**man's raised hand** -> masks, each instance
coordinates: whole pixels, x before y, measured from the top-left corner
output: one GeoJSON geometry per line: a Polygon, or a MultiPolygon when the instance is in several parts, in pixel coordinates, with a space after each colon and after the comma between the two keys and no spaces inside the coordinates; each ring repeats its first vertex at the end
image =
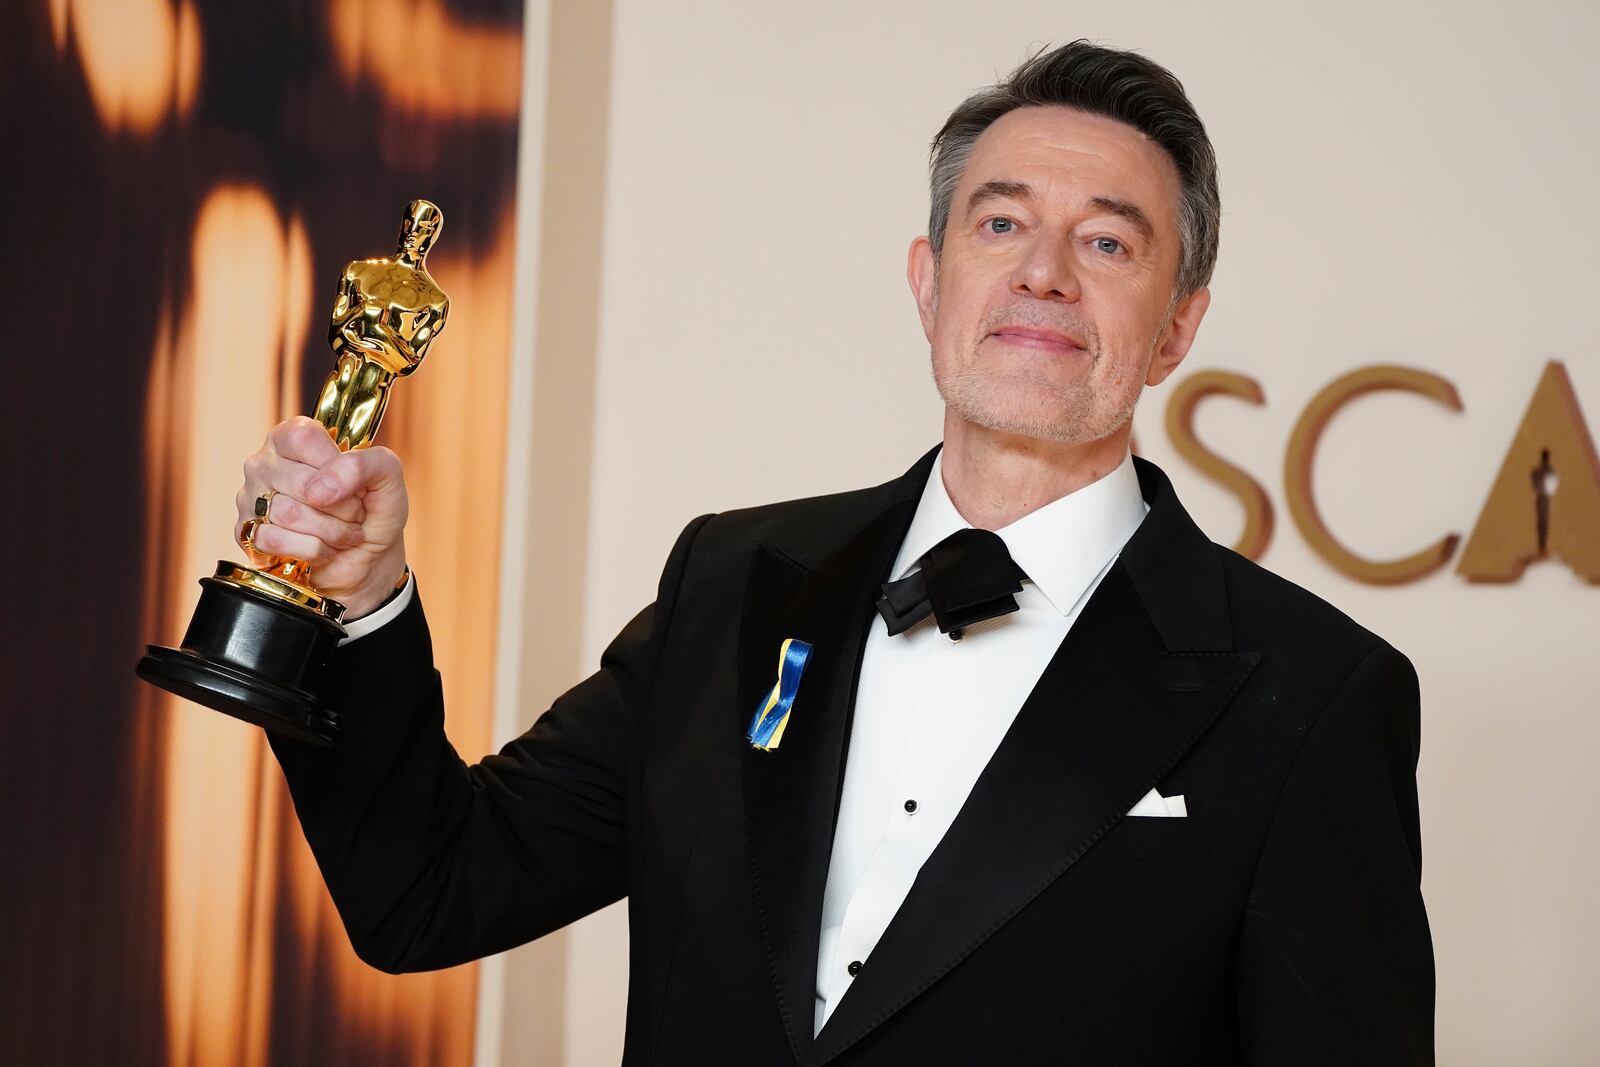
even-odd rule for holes
{"type": "Polygon", "coordinates": [[[395,453],[381,445],[341,453],[321,423],[300,415],[274,426],[261,448],[244,462],[244,482],[236,496],[236,535],[254,515],[258,496],[273,490],[267,523],[259,524],[253,536],[252,565],[265,565],[271,556],[286,556],[312,564],[317,591],[346,605],[346,621],[365,615],[386,600],[405,569],[403,530],[408,514],[408,501],[401,465],[395,453]]]}

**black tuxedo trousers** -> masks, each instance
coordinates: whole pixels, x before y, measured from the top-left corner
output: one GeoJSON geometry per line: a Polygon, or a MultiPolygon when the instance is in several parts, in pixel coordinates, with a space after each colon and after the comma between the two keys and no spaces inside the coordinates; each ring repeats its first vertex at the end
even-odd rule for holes
{"type": "Polygon", "coordinates": [[[420,599],[389,625],[336,651],[322,688],[342,720],[338,745],[327,751],[273,738],[302,825],[357,953],[373,966],[395,972],[447,966],[519,945],[626,896],[631,927],[626,1064],[1413,1064],[1433,1061],[1434,964],[1420,883],[1418,679],[1406,657],[1317,598],[1203,537],[1156,466],[1135,461],[1150,511],[1058,650],[954,822],[826,1026],[812,1037],[820,913],[862,652],[873,607],[931,469],[932,451],[903,476],[876,488],[700,517],[683,530],[665,565],[656,599],[617,635],[594,674],[560,697],[526,734],[472,767],[463,763],[442,733],[443,708],[420,599]],[[776,677],[779,643],[793,636],[814,646],[780,748],[756,752],[743,731],[776,677]],[[1125,817],[1150,788],[1186,796],[1187,818],[1125,817]]]}

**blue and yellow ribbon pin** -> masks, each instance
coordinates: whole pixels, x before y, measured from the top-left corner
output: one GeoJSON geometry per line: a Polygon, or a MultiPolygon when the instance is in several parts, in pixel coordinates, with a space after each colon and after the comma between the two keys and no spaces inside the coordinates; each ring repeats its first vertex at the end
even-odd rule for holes
{"type": "Polygon", "coordinates": [[[782,642],[779,652],[778,680],[759,706],[745,736],[754,748],[763,751],[770,751],[778,747],[782,739],[801,677],[812,650],[811,644],[789,637],[782,642]]]}

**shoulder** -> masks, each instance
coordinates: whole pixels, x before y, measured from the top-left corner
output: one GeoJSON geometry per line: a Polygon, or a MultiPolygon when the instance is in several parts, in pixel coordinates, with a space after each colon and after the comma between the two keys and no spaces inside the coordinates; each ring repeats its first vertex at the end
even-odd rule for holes
{"type": "Polygon", "coordinates": [[[1339,676],[1384,641],[1381,637],[1323,598],[1209,538],[1187,512],[1167,475],[1156,464],[1134,457],[1142,490],[1150,510],[1121,555],[1168,647],[1222,648],[1261,653],[1263,668],[1269,663],[1285,666],[1294,676],[1287,684],[1318,686],[1331,674],[1339,676]]]}
{"type": "Polygon", "coordinates": [[[1221,559],[1237,639],[1243,644],[1295,644],[1367,652],[1386,640],[1323,597],[1220,544],[1215,547],[1221,559]]]}
{"type": "Polygon", "coordinates": [[[420,295],[423,301],[434,306],[433,311],[439,307],[448,306],[448,296],[428,270],[424,266],[417,269],[417,277],[420,282],[420,295]]]}
{"type": "Polygon", "coordinates": [[[679,619],[727,618],[733,598],[742,596],[756,559],[763,553],[800,571],[808,571],[830,540],[836,544],[882,511],[881,496],[870,488],[788,500],[700,515],[681,530],[663,568],[657,591],[657,602],[670,604],[673,616],[679,619]]]}
{"type": "Polygon", "coordinates": [[[1381,635],[1316,594],[1226,547],[1214,545],[1223,569],[1236,648],[1258,650],[1295,674],[1324,677],[1326,683],[1348,678],[1360,668],[1377,663],[1415,677],[1409,659],[1381,635]]]}
{"type": "Polygon", "coordinates": [[[722,511],[706,517],[696,536],[692,552],[698,563],[739,562],[747,564],[752,550],[762,544],[806,567],[810,564],[845,532],[859,528],[883,509],[882,486],[793,499],[722,511]]]}
{"type": "Polygon", "coordinates": [[[684,529],[672,554],[686,583],[710,582],[719,586],[745,580],[758,549],[805,571],[818,566],[869,528],[902,513],[907,522],[923,490],[937,449],[930,449],[905,472],[876,485],[737,508],[698,517],[684,529]]]}

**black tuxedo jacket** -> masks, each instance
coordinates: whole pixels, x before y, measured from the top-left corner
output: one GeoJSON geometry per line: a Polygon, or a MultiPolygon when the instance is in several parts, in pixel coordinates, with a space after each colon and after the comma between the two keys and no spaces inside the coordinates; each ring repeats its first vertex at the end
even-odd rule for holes
{"type": "Polygon", "coordinates": [[[1055,655],[954,822],[826,1026],[812,1038],[820,914],[858,673],[873,601],[905,533],[931,466],[932,451],[903,476],[874,488],[697,518],[671,550],[655,600],[618,634],[595,673],[562,696],[524,736],[470,768],[450,748],[420,600],[387,626],[338,650],[326,676],[326,697],[342,716],[339,744],[325,751],[274,738],[303,826],[357,953],[392,972],[447,966],[524,943],[626,895],[631,926],[626,1064],[1387,1064],[1431,1062],[1434,972],[1420,883],[1417,680],[1408,659],[1322,601],[1203,537],[1156,466],[1136,461],[1149,512],[1055,655]],[[778,645],[789,636],[814,645],[780,748],[755,752],[743,732],[776,675],[778,645]],[[1150,788],[1187,797],[1188,818],[1123,817],[1150,788]]]}

